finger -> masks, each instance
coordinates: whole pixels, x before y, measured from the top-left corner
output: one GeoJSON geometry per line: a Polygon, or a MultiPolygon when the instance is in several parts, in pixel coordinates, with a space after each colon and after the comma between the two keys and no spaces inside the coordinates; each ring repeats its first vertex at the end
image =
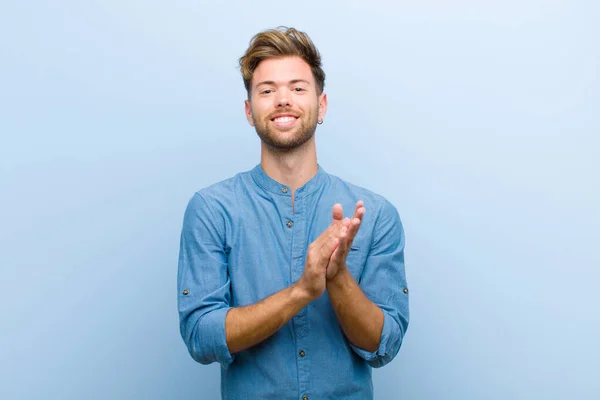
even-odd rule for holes
{"type": "Polygon", "coordinates": [[[355,212],[353,216],[353,218],[357,218],[362,219],[363,216],[366,210],[367,209],[363,206],[363,202],[362,201],[358,201],[356,207],[355,212]]]}
{"type": "Polygon", "coordinates": [[[362,220],[359,218],[352,218],[351,223],[348,228],[348,233],[346,239],[345,239],[349,244],[351,246],[358,232],[360,227],[362,224],[362,220]]]}
{"type": "Polygon", "coordinates": [[[332,223],[332,224],[327,230],[327,234],[328,238],[339,237],[340,233],[340,230],[343,226],[341,222],[337,222],[339,223],[332,223]]]}
{"type": "Polygon", "coordinates": [[[329,263],[329,264],[334,263],[341,263],[342,261],[342,256],[343,252],[340,248],[339,245],[333,252],[330,258],[329,263]]]}
{"type": "Polygon", "coordinates": [[[362,222],[360,218],[353,218],[349,227],[348,228],[348,238],[351,243],[354,239],[359,230],[361,223],[362,222]]]}
{"type": "Polygon", "coordinates": [[[340,234],[341,224],[331,224],[316,241],[317,242],[318,242],[319,247],[321,247],[327,244],[327,243],[335,238],[339,238],[340,234]]]}
{"type": "Polygon", "coordinates": [[[356,211],[354,216],[353,217],[349,226],[354,235],[355,235],[359,228],[366,210],[363,206],[360,206],[356,211]]]}
{"type": "Polygon", "coordinates": [[[336,236],[339,232],[338,232],[341,226],[341,223],[335,220],[333,220],[331,224],[328,227],[322,234],[322,236],[326,238],[325,240],[330,237],[332,236],[336,236]]]}
{"type": "Polygon", "coordinates": [[[359,208],[360,208],[364,206],[364,202],[361,200],[360,200],[356,203],[355,210],[355,214],[356,212],[359,208]]]}
{"type": "Polygon", "coordinates": [[[341,221],[343,218],[343,209],[341,204],[337,203],[333,206],[332,214],[333,220],[332,224],[333,223],[336,221],[341,221]]]}
{"type": "Polygon", "coordinates": [[[362,222],[366,209],[363,207],[362,207],[358,209],[355,215],[352,219],[353,219],[353,223],[358,223],[362,222]]]}
{"type": "Polygon", "coordinates": [[[339,226],[335,225],[330,225],[327,229],[320,234],[311,244],[317,252],[321,252],[321,248],[329,241],[335,238],[339,237],[339,226]]]}
{"type": "Polygon", "coordinates": [[[338,246],[332,254],[329,262],[340,263],[345,263],[345,260],[350,248],[352,241],[349,236],[350,233],[347,227],[342,227],[340,231],[340,238],[338,246]]]}
{"type": "Polygon", "coordinates": [[[361,200],[360,200],[356,203],[353,217],[356,217],[359,209],[363,207],[364,206],[364,202],[361,200]]]}
{"type": "Polygon", "coordinates": [[[329,259],[334,251],[338,248],[340,243],[340,239],[337,237],[332,237],[324,243],[320,250],[323,257],[327,259],[329,259]]]}
{"type": "Polygon", "coordinates": [[[339,239],[339,249],[342,254],[345,254],[348,250],[350,246],[349,233],[349,228],[345,226],[344,226],[340,228],[339,239]]]}

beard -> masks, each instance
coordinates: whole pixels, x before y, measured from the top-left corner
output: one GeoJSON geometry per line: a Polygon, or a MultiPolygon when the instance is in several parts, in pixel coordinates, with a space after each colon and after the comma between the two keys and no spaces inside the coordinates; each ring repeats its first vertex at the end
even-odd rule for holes
{"type": "MultiPolygon", "coordinates": [[[[288,130],[279,130],[271,124],[271,117],[260,121],[253,112],[252,116],[256,132],[261,140],[272,149],[279,152],[287,152],[299,148],[310,140],[315,134],[317,124],[318,106],[315,110],[307,113],[297,120],[295,126],[288,130]]],[[[288,108],[276,112],[279,114],[289,112],[288,108]]]]}

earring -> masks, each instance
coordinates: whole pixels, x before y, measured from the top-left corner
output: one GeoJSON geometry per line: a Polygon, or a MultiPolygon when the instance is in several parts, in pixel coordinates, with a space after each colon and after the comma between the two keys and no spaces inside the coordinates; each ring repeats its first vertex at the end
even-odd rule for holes
{"type": "Polygon", "coordinates": [[[318,122],[319,125],[323,124],[324,120],[323,122],[323,119],[319,119],[318,122]]]}

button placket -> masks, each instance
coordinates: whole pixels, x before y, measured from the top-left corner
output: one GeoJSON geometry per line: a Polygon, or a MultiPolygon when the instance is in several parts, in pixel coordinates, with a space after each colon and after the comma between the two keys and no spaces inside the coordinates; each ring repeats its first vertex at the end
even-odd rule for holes
{"type": "MultiPolygon", "coordinates": [[[[311,386],[311,361],[309,340],[308,305],[301,310],[292,318],[295,337],[295,357],[297,361],[299,390],[298,391],[299,399],[308,398],[311,386]]],[[[306,220],[306,200],[300,188],[296,193],[294,212],[294,226],[292,230],[294,238],[292,246],[291,271],[291,282],[296,282],[302,277],[308,244],[306,220]]]]}

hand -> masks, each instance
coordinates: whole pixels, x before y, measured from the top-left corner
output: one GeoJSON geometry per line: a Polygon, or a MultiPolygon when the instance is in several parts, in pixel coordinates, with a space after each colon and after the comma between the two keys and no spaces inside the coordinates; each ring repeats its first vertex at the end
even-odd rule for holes
{"type": "Polygon", "coordinates": [[[344,226],[335,219],[330,226],[313,242],[309,245],[303,274],[297,283],[302,290],[311,300],[320,297],[326,289],[326,280],[327,266],[333,253],[339,244],[340,232],[344,226]]]}
{"type": "Polygon", "coordinates": [[[334,279],[339,272],[346,268],[346,258],[355,237],[359,229],[363,217],[366,210],[363,205],[363,201],[357,201],[354,215],[351,219],[347,218],[343,218],[343,210],[341,205],[337,204],[334,206],[333,217],[333,224],[337,224],[340,228],[339,241],[338,245],[332,254],[327,267],[326,278],[329,280],[334,279]]]}

